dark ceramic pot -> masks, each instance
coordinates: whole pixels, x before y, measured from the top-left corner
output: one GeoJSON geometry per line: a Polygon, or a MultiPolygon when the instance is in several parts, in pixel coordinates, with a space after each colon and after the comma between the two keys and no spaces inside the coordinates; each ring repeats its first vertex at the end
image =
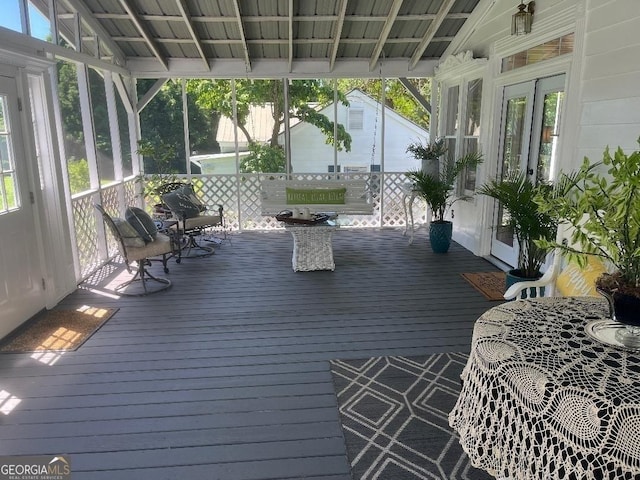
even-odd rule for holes
{"type": "Polygon", "coordinates": [[[603,291],[602,289],[597,289],[598,292],[606,298],[609,304],[611,318],[614,320],[624,324],[636,327],[640,327],[640,298],[635,296],[616,292],[611,293],[603,291]]]}
{"type": "MultiPolygon", "coordinates": [[[[522,276],[520,269],[513,269],[506,272],[505,285],[505,291],[513,285],[520,282],[527,281],[537,280],[543,275],[540,275],[534,278],[527,278],[522,276]]],[[[533,298],[537,296],[537,289],[531,287],[528,297],[529,298],[533,298]]],[[[527,298],[527,297],[523,291],[520,298],[527,298]]],[[[544,295],[544,286],[541,289],[541,294],[544,295]]]]}
{"type": "Polygon", "coordinates": [[[430,223],[429,232],[430,245],[434,253],[444,253],[448,252],[451,243],[452,233],[452,222],[448,221],[435,221],[430,223]]]}

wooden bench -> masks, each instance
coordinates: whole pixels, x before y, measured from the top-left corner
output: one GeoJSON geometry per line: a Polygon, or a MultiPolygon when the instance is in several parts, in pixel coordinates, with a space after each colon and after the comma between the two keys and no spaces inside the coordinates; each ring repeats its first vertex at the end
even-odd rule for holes
{"type": "Polygon", "coordinates": [[[323,212],[333,212],[340,214],[369,215],[373,214],[373,206],[370,179],[334,179],[330,180],[264,180],[261,184],[261,212],[263,216],[273,216],[283,211],[308,208],[312,213],[323,212]]]}

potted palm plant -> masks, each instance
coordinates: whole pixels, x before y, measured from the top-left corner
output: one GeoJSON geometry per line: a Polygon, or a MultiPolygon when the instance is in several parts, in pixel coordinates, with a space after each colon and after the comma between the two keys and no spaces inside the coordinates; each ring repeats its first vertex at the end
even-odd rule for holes
{"type": "Polygon", "coordinates": [[[470,198],[466,196],[452,197],[456,181],[461,172],[467,168],[474,168],[483,161],[482,154],[476,152],[470,153],[450,163],[444,160],[440,166],[440,159],[447,149],[444,144],[444,139],[439,139],[431,144],[424,144],[420,142],[413,143],[408,146],[407,152],[412,153],[414,157],[423,161],[423,169],[406,172],[407,177],[413,182],[415,191],[425,200],[432,212],[432,220],[429,227],[429,237],[432,250],[436,253],[445,253],[449,250],[452,234],[452,222],[445,219],[446,214],[455,201],[470,198]]]}
{"type": "MultiPolygon", "coordinates": [[[[608,263],[613,273],[604,273],[596,280],[596,287],[610,302],[614,319],[625,324],[640,327],[640,150],[627,155],[619,146],[612,155],[606,146],[601,162],[591,163],[586,156],[580,170],[571,174],[562,174],[552,199],[537,199],[544,212],[566,222],[572,227],[571,245],[579,245],[580,248],[563,245],[553,245],[581,264],[586,263],[586,255],[596,255],[608,263]]],[[[640,337],[636,337],[635,346],[640,345],[640,337]]]]}
{"type": "Polygon", "coordinates": [[[539,279],[542,275],[540,270],[546,259],[547,255],[552,248],[549,244],[542,244],[537,241],[543,239],[548,242],[555,240],[558,222],[551,213],[540,208],[536,199],[551,197],[552,187],[545,183],[535,184],[524,172],[515,172],[500,180],[492,180],[485,184],[479,189],[478,193],[494,198],[506,211],[504,226],[513,232],[518,246],[518,258],[516,268],[507,272],[506,289],[516,282],[539,279]]]}

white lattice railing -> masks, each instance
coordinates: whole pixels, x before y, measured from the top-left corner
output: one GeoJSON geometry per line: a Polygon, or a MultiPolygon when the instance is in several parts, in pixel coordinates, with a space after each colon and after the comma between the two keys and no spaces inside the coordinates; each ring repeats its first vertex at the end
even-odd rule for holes
{"type": "MultiPolygon", "coordinates": [[[[263,179],[282,176],[279,174],[230,174],[228,175],[202,175],[192,176],[190,180],[206,205],[223,204],[226,228],[231,231],[244,230],[267,230],[284,228],[272,217],[261,216],[260,195],[260,183],[263,179]]],[[[111,243],[107,245],[103,235],[99,235],[93,203],[101,203],[110,214],[117,215],[128,205],[138,205],[135,179],[126,182],[74,196],[72,200],[78,259],[82,279],[90,274],[115,252],[115,244],[111,243]]],[[[351,178],[371,177],[373,188],[374,215],[345,215],[340,217],[341,225],[357,228],[386,227],[405,227],[405,219],[402,202],[403,197],[402,186],[407,180],[404,173],[374,173],[370,174],[349,174],[351,178]]],[[[304,180],[319,179],[327,179],[331,174],[294,174],[291,178],[304,180]]],[[[421,207],[414,207],[414,219],[416,223],[424,223],[426,211],[423,204],[421,207]]],[[[146,198],[149,207],[158,201],[154,198],[146,198]]]]}
{"type": "MultiPolygon", "coordinates": [[[[260,184],[263,179],[280,177],[280,174],[245,174],[231,175],[199,175],[191,180],[205,204],[223,204],[227,229],[233,230],[263,230],[284,228],[272,217],[261,216],[260,195],[260,184]]],[[[402,203],[402,185],[407,181],[404,173],[372,173],[371,178],[373,189],[374,215],[341,215],[341,225],[364,228],[377,227],[401,227],[405,225],[405,220],[402,203]]],[[[330,175],[325,174],[295,174],[290,178],[298,180],[326,180],[330,175]]],[[[423,223],[425,219],[425,208],[414,208],[415,223],[423,223]]],[[[370,174],[349,174],[351,178],[368,178],[370,174]]]]}
{"type": "Polygon", "coordinates": [[[92,190],[73,196],[71,202],[75,233],[76,248],[80,280],[91,274],[107,260],[117,252],[117,247],[114,240],[109,236],[103,236],[104,229],[98,223],[99,219],[93,206],[96,202],[100,204],[112,215],[119,216],[126,206],[139,204],[136,198],[136,182],[134,178],[121,184],[116,184],[103,187],[99,190],[92,190]]]}

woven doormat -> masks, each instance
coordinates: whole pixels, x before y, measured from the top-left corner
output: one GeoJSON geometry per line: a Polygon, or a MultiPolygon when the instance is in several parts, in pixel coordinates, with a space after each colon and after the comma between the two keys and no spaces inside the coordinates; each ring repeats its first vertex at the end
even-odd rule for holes
{"type": "Polygon", "coordinates": [[[470,284],[484,295],[488,300],[497,301],[503,301],[504,299],[503,295],[505,291],[505,272],[477,272],[475,273],[463,273],[462,275],[470,284]]]}
{"type": "Polygon", "coordinates": [[[52,351],[71,351],[76,350],[110,319],[118,309],[92,307],[84,306],[76,310],[54,310],[43,312],[30,320],[0,343],[0,353],[26,353],[52,351]]]}

